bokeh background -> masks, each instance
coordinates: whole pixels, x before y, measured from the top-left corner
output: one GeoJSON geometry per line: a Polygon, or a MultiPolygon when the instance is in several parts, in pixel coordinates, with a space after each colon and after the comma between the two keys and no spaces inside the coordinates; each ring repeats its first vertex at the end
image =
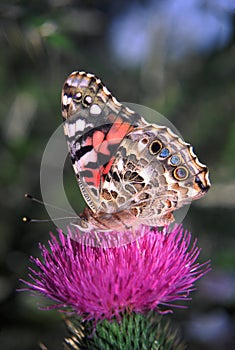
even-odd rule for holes
{"type": "MultiPolygon", "coordinates": [[[[235,0],[183,0],[79,1],[73,0],[7,1],[1,0],[0,5],[0,59],[1,171],[0,277],[0,348],[10,350],[38,349],[40,341],[50,349],[60,349],[66,331],[59,313],[51,311],[41,311],[37,309],[38,299],[27,293],[19,293],[15,290],[22,286],[17,279],[26,277],[29,255],[39,256],[38,242],[47,242],[49,231],[57,231],[52,223],[24,224],[20,218],[25,215],[35,218],[46,219],[47,214],[43,206],[24,199],[24,193],[28,192],[40,199],[40,162],[48,139],[61,122],[60,109],[60,92],[63,83],[68,74],[74,70],[86,70],[99,76],[119,100],[142,104],[154,109],[165,115],[194,147],[201,160],[209,166],[213,186],[207,197],[192,204],[184,223],[185,228],[189,229],[202,247],[201,261],[211,259],[213,270],[197,284],[198,290],[193,295],[193,300],[187,303],[188,309],[176,309],[174,315],[169,317],[179,328],[190,349],[213,349],[218,350],[235,348],[235,211],[235,36],[235,0]]],[[[83,204],[69,163],[64,174],[67,191],[78,212],[82,209],[83,204]]]]}

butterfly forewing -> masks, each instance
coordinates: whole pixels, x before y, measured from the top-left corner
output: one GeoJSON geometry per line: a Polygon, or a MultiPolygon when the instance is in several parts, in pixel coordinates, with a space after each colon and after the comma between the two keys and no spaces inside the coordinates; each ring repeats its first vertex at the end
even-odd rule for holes
{"type": "Polygon", "coordinates": [[[64,120],[64,129],[73,165],[81,190],[86,201],[93,211],[98,212],[100,205],[100,192],[104,179],[110,168],[118,148],[125,135],[131,131],[134,127],[141,124],[141,117],[118,102],[105,87],[98,78],[91,74],[87,74],[84,72],[74,72],[69,76],[64,85],[62,93],[62,113],[64,120]]]}

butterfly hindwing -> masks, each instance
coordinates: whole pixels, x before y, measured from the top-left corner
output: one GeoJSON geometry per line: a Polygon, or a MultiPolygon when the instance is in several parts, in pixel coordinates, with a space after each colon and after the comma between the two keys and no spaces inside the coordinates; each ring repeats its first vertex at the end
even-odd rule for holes
{"type": "Polygon", "coordinates": [[[184,205],[189,203],[194,199],[201,197],[208,189],[208,182],[205,177],[207,173],[207,168],[199,162],[193,151],[191,146],[176,135],[168,128],[150,124],[146,126],[137,128],[129,133],[123,140],[119,148],[115,159],[103,185],[101,204],[104,211],[109,212],[113,212],[129,209],[141,223],[154,222],[156,224],[163,221],[163,217],[184,205]],[[199,183],[199,179],[202,179],[204,183],[199,183]]]}

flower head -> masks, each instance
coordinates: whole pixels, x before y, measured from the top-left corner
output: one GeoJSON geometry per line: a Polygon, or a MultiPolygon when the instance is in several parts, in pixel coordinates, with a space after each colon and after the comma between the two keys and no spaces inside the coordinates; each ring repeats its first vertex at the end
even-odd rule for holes
{"type": "Polygon", "coordinates": [[[48,298],[56,302],[53,307],[61,309],[69,309],[86,319],[100,320],[105,318],[110,319],[126,311],[143,312],[151,310],[160,310],[160,305],[170,306],[176,300],[189,299],[189,293],[195,289],[194,283],[210,269],[208,262],[200,264],[196,261],[200,252],[195,240],[190,248],[191,235],[178,224],[169,232],[165,228],[162,232],[156,228],[152,230],[145,225],[138,229],[144,231],[137,235],[142,237],[136,241],[117,248],[102,248],[87,246],[75,241],[59,232],[60,243],[53,235],[49,242],[50,250],[40,244],[43,259],[31,258],[37,270],[30,268],[32,282],[25,282],[30,290],[40,292],[48,298]]]}

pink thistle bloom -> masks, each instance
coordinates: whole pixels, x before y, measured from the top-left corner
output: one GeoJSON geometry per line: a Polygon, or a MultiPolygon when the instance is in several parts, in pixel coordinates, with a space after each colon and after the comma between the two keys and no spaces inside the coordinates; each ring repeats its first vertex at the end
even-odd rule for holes
{"type": "MultiPolygon", "coordinates": [[[[75,241],[59,232],[60,243],[52,234],[52,238],[49,242],[50,252],[45,246],[41,245],[42,261],[37,258],[31,258],[38,270],[30,269],[32,282],[25,282],[29,288],[25,289],[39,292],[56,303],[51,307],[60,309],[71,310],[85,319],[98,321],[105,318],[111,320],[114,316],[119,317],[124,311],[141,313],[151,310],[163,311],[158,308],[162,305],[167,306],[166,312],[172,312],[169,308],[175,300],[189,300],[189,293],[195,289],[195,281],[207,273],[210,269],[209,261],[201,265],[196,261],[200,252],[196,240],[190,245],[191,237],[190,233],[184,230],[181,225],[176,225],[169,233],[165,228],[162,232],[156,228],[152,230],[147,226],[143,226],[138,229],[143,231],[136,234],[141,237],[136,241],[117,248],[105,248],[87,246],[75,241]]],[[[174,306],[183,307],[178,305],[174,306]]]]}

